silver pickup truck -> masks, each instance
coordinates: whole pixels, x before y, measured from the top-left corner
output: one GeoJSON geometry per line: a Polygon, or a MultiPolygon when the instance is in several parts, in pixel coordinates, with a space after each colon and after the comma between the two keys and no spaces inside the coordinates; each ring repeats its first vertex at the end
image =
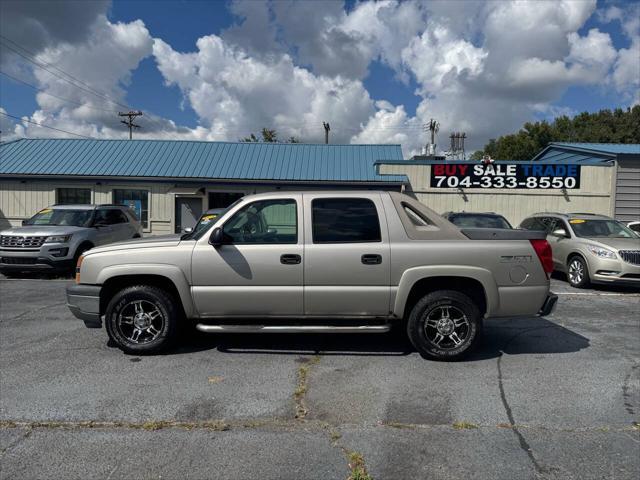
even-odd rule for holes
{"type": "Polygon", "coordinates": [[[195,322],[201,332],[372,332],[387,332],[394,324],[403,325],[417,351],[430,358],[455,359],[470,351],[477,342],[484,318],[541,315],[551,314],[558,298],[549,292],[549,276],[553,268],[551,250],[543,232],[490,229],[460,229],[409,196],[391,192],[365,191],[327,191],[323,192],[275,192],[244,197],[229,207],[207,228],[180,237],[150,238],[91,249],[78,260],[76,284],[67,287],[67,307],[90,328],[101,328],[103,319],[109,336],[124,352],[136,354],[154,353],[167,348],[176,340],[180,329],[195,322]]]}

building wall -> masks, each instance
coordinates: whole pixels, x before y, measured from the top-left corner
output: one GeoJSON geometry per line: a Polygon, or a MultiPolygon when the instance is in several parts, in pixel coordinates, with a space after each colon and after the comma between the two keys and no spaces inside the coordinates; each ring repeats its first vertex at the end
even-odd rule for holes
{"type": "MultiPolygon", "coordinates": [[[[304,190],[305,188],[298,185],[256,185],[250,184],[224,185],[213,183],[191,183],[187,184],[163,182],[145,182],[105,181],[97,182],[77,180],[16,180],[0,179],[0,229],[21,225],[22,220],[29,218],[42,209],[56,203],[56,188],[84,188],[92,190],[91,203],[102,204],[113,203],[113,189],[141,189],[149,191],[149,224],[144,235],[156,235],[171,234],[175,232],[175,196],[189,196],[202,198],[204,212],[208,207],[208,192],[238,192],[244,195],[278,190],[304,190]],[[189,194],[184,191],[194,192],[200,190],[198,194],[189,194]]],[[[334,184],[327,184],[320,187],[314,185],[313,190],[325,188],[331,189],[342,188],[334,184]]]]}
{"type": "Polygon", "coordinates": [[[437,212],[442,213],[449,211],[491,211],[502,214],[515,226],[527,216],[533,213],[544,211],[567,212],[590,212],[608,215],[613,215],[612,190],[615,168],[606,166],[581,166],[581,189],[562,191],[563,190],[475,189],[433,188],[429,186],[431,169],[431,165],[411,165],[411,160],[405,164],[383,164],[379,166],[379,174],[407,174],[410,184],[404,192],[416,197],[420,201],[437,212]]]}
{"type": "Polygon", "coordinates": [[[617,162],[615,200],[615,217],[622,221],[627,222],[640,220],[640,159],[630,159],[628,160],[620,160],[617,162]]]}

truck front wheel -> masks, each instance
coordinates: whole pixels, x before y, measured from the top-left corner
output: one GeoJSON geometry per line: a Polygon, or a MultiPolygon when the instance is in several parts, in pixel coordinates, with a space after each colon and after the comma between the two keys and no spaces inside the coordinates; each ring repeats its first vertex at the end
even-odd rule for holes
{"type": "Polygon", "coordinates": [[[421,298],[412,309],[408,319],[407,326],[408,335],[410,340],[419,353],[430,358],[442,360],[457,360],[469,352],[478,340],[482,324],[481,312],[471,298],[457,291],[451,290],[443,290],[430,293],[421,298]]]}
{"type": "Polygon", "coordinates": [[[153,354],[167,349],[174,341],[177,335],[179,312],[175,305],[175,300],[165,291],[157,287],[146,285],[137,285],[128,287],[116,293],[109,303],[105,313],[105,320],[107,332],[111,340],[123,351],[130,354],[153,354]]]}

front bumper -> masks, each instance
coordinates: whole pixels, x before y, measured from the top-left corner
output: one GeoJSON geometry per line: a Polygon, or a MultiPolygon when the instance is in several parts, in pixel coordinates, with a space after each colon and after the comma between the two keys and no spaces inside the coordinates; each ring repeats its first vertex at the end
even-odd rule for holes
{"type": "Polygon", "coordinates": [[[541,316],[546,316],[551,315],[554,311],[557,305],[558,296],[550,291],[538,315],[541,316]]]}
{"type": "Polygon", "coordinates": [[[75,317],[84,321],[86,327],[91,328],[102,328],[102,323],[100,311],[100,296],[101,286],[97,285],[80,285],[70,285],[66,288],[67,306],[75,317]]]}
{"type": "Polygon", "coordinates": [[[603,284],[630,285],[640,287],[640,265],[636,265],[619,259],[602,259],[598,258],[594,259],[593,256],[588,258],[588,263],[590,275],[590,279],[592,283],[603,284]]]}
{"type": "Polygon", "coordinates": [[[42,271],[46,272],[61,271],[70,271],[74,266],[74,259],[71,247],[67,244],[46,244],[36,249],[12,249],[4,248],[0,249],[0,272],[33,271],[42,271]]]}

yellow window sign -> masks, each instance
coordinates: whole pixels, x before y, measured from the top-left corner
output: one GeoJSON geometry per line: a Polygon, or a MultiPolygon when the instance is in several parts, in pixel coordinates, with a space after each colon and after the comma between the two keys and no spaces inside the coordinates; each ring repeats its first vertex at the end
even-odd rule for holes
{"type": "Polygon", "coordinates": [[[43,214],[52,212],[53,210],[49,208],[46,208],[44,209],[37,213],[43,214]]]}
{"type": "Polygon", "coordinates": [[[584,223],[587,221],[583,219],[571,219],[569,222],[569,223],[574,224],[579,224],[584,223]]]}

